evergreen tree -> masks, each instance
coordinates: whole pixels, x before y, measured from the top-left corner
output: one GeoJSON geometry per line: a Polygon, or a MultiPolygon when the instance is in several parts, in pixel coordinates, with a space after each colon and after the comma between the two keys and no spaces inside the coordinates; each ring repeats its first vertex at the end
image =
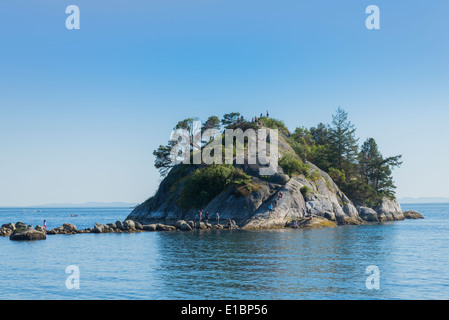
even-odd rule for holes
{"type": "Polygon", "coordinates": [[[222,121],[221,119],[222,124],[225,128],[228,127],[235,125],[240,121],[241,117],[240,113],[236,112],[231,112],[233,113],[226,114],[224,115],[222,121]]]}
{"type": "Polygon", "coordinates": [[[219,118],[216,116],[210,116],[203,125],[201,131],[203,132],[209,129],[215,129],[219,130],[220,128],[221,127],[219,118]]]}
{"type": "Polygon", "coordinates": [[[401,165],[402,163],[400,160],[402,156],[400,155],[389,157],[384,159],[378,149],[377,144],[373,138],[368,138],[363,144],[359,156],[360,174],[363,181],[367,184],[374,188],[379,196],[393,196],[395,187],[392,177],[392,169],[401,165]]]}
{"type": "Polygon", "coordinates": [[[329,126],[322,123],[318,123],[317,127],[313,127],[309,130],[315,143],[319,145],[327,145],[329,142],[330,131],[329,126]]]}
{"type": "Polygon", "coordinates": [[[353,177],[356,171],[356,159],[358,150],[357,139],[354,134],[356,130],[354,126],[348,119],[347,114],[343,109],[339,107],[336,113],[333,117],[332,125],[329,131],[329,149],[331,158],[330,165],[334,168],[345,172],[347,179],[353,177]]]}
{"type": "Polygon", "coordinates": [[[162,176],[166,176],[170,170],[174,165],[171,160],[170,157],[170,153],[175,143],[174,141],[168,141],[170,142],[166,145],[160,145],[157,149],[153,151],[153,155],[155,156],[155,161],[154,165],[156,169],[158,169],[161,175],[162,176]]]}

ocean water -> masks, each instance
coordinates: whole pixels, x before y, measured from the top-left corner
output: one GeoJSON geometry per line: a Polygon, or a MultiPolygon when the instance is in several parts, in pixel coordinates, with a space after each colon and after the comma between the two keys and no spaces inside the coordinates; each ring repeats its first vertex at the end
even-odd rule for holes
{"type": "MultiPolygon", "coordinates": [[[[188,232],[149,232],[130,234],[88,234],[48,236],[46,241],[18,242],[0,237],[0,299],[268,299],[449,299],[449,204],[421,205],[403,205],[403,210],[414,209],[425,215],[425,220],[409,220],[366,226],[349,226],[311,230],[268,230],[262,231],[216,230],[188,232]],[[73,265],[79,267],[79,289],[68,289],[66,268],[73,265]],[[377,266],[379,271],[379,289],[367,289],[367,266],[377,266]]],[[[0,224],[20,221],[35,225],[46,219],[49,229],[58,226],[65,222],[72,223],[81,228],[93,226],[95,222],[106,223],[124,219],[132,209],[42,209],[39,213],[29,209],[0,209],[0,224]],[[69,217],[76,213],[78,217],[69,217]]]]}

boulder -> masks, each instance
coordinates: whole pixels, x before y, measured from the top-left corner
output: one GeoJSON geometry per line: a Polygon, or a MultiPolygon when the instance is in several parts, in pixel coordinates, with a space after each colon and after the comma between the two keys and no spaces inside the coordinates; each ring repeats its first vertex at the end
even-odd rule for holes
{"type": "Polygon", "coordinates": [[[63,228],[62,226],[55,228],[51,230],[47,231],[47,234],[52,235],[58,234],[62,234],[64,229],[63,228]]]}
{"type": "Polygon", "coordinates": [[[332,221],[322,217],[316,216],[317,217],[312,217],[312,219],[309,218],[311,217],[304,218],[298,221],[298,225],[302,228],[312,228],[333,227],[337,227],[337,223],[334,221],[332,221]]]}
{"type": "Polygon", "coordinates": [[[156,230],[159,231],[175,231],[177,227],[168,225],[161,224],[157,224],[156,226],[156,230]]]}
{"type": "Polygon", "coordinates": [[[359,208],[358,206],[359,217],[365,221],[371,222],[375,222],[379,221],[378,215],[377,212],[370,208],[361,206],[359,208]]]}
{"type": "Polygon", "coordinates": [[[38,225],[35,227],[35,231],[36,230],[40,232],[46,233],[46,229],[42,226],[38,225]]]}
{"type": "Polygon", "coordinates": [[[63,227],[64,231],[67,233],[77,233],[78,231],[77,227],[76,226],[72,224],[64,223],[62,227],[63,227]]]}
{"type": "Polygon", "coordinates": [[[104,229],[104,225],[97,223],[94,226],[94,228],[92,232],[97,233],[103,233],[104,229]]]}
{"type": "Polygon", "coordinates": [[[9,224],[4,224],[3,223],[2,228],[6,228],[12,230],[13,232],[16,228],[14,224],[15,223],[7,223],[9,224]]]}
{"type": "Polygon", "coordinates": [[[135,229],[138,230],[143,230],[143,225],[138,222],[135,222],[135,229]]]}
{"type": "Polygon", "coordinates": [[[176,229],[181,229],[181,226],[184,224],[186,224],[186,221],[184,220],[178,220],[175,224],[176,229]]]}
{"type": "Polygon", "coordinates": [[[156,231],[169,231],[165,228],[167,227],[163,224],[158,223],[157,225],[156,223],[156,231]]]}
{"type": "Polygon", "coordinates": [[[117,227],[115,223],[108,223],[107,225],[109,228],[114,230],[118,228],[117,227]]]}
{"type": "Polygon", "coordinates": [[[24,223],[22,222],[18,222],[15,224],[15,228],[18,229],[26,229],[27,227],[28,226],[24,223]]]}
{"type": "Polygon", "coordinates": [[[187,223],[185,222],[181,224],[179,229],[183,231],[191,231],[192,229],[190,225],[187,223]]]}
{"type": "Polygon", "coordinates": [[[29,229],[21,232],[14,232],[14,233],[10,235],[10,240],[17,241],[25,241],[39,240],[43,240],[47,239],[45,233],[37,231],[38,230],[33,229],[29,229]]]}
{"type": "Polygon", "coordinates": [[[202,230],[208,229],[207,228],[204,222],[200,222],[196,224],[196,228],[202,230]]]}
{"type": "Polygon", "coordinates": [[[391,199],[384,197],[386,198],[383,198],[379,206],[373,209],[378,213],[378,217],[380,221],[389,221],[404,220],[405,218],[401,208],[400,205],[396,199],[391,199]]]}
{"type": "Polygon", "coordinates": [[[118,229],[123,230],[124,229],[123,225],[121,221],[116,221],[116,223],[115,224],[118,229]]]}
{"type": "Polygon", "coordinates": [[[1,228],[0,229],[0,236],[6,237],[11,235],[13,232],[13,230],[8,228],[3,227],[1,228]]]}
{"type": "Polygon", "coordinates": [[[133,220],[125,220],[123,223],[123,229],[128,230],[132,230],[136,228],[135,223],[133,220]]]}
{"type": "Polygon", "coordinates": [[[418,212],[413,210],[409,210],[404,212],[403,212],[405,219],[424,219],[424,217],[418,212]]]}
{"type": "Polygon", "coordinates": [[[78,231],[75,225],[65,223],[67,224],[63,224],[63,225],[48,231],[46,231],[46,234],[52,235],[57,234],[74,234],[78,233],[78,231]]]}
{"type": "Polygon", "coordinates": [[[156,231],[156,224],[152,224],[148,225],[143,225],[143,230],[148,231],[156,231]]]}

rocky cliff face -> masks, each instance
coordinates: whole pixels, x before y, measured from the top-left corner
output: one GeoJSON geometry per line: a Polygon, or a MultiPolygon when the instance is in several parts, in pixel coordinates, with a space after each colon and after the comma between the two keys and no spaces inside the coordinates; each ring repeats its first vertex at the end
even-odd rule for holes
{"type": "MultiPolygon", "coordinates": [[[[214,220],[218,212],[222,223],[229,218],[235,221],[243,229],[268,228],[279,228],[306,217],[317,217],[324,224],[331,222],[338,225],[399,220],[405,219],[397,200],[385,199],[379,207],[374,209],[362,207],[357,208],[336,185],[328,174],[312,164],[308,163],[310,167],[308,177],[301,175],[290,177],[284,173],[280,166],[276,175],[268,177],[258,176],[258,165],[242,165],[238,166],[251,177],[253,187],[247,194],[243,194],[237,187],[229,187],[209,202],[203,209],[203,219],[206,212],[210,213],[210,220],[214,220]],[[274,206],[273,211],[269,209],[270,205],[274,206]]],[[[184,184],[178,177],[180,170],[185,170],[181,173],[187,177],[195,168],[182,168],[178,165],[161,183],[156,195],[137,207],[133,211],[127,218],[145,224],[163,223],[168,224],[174,224],[179,220],[198,220],[198,210],[182,210],[176,203],[184,184]]],[[[279,147],[282,155],[294,152],[284,140],[280,138],[279,147]]]]}

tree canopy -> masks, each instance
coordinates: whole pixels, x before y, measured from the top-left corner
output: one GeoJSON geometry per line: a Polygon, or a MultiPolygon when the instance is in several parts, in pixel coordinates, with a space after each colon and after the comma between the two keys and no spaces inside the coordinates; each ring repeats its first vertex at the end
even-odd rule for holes
{"type": "MultiPolygon", "coordinates": [[[[307,170],[307,161],[311,162],[330,175],[333,180],[338,186],[354,203],[373,207],[377,205],[383,197],[394,197],[395,186],[391,172],[402,164],[401,155],[383,157],[374,138],[368,138],[359,148],[355,125],[350,122],[347,111],[339,107],[333,116],[330,124],[319,123],[315,128],[297,127],[292,134],[282,121],[266,117],[259,119],[264,127],[277,128],[302,161],[288,156],[280,159],[280,165],[291,174],[304,174],[307,170]]],[[[190,142],[190,153],[200,149],[210,142],[195,139],[196,135],[203,133],[208,129],[237,128],[244,130],[249,128],[258,129],[258,123],[245,121],[239,112],[233,112],[224,115],[221,120],[216,116],[209,116],[200,128],[198,124],[193,118],[188,118],[178,122],[174,129],[185,129],[190,142]]],[[[164,177],[174,165],[170,159],[170,152],[177,141],[169,141],[167,145],[160,145],[153,153],[155,157],[155,166],[164,177]]]]}

